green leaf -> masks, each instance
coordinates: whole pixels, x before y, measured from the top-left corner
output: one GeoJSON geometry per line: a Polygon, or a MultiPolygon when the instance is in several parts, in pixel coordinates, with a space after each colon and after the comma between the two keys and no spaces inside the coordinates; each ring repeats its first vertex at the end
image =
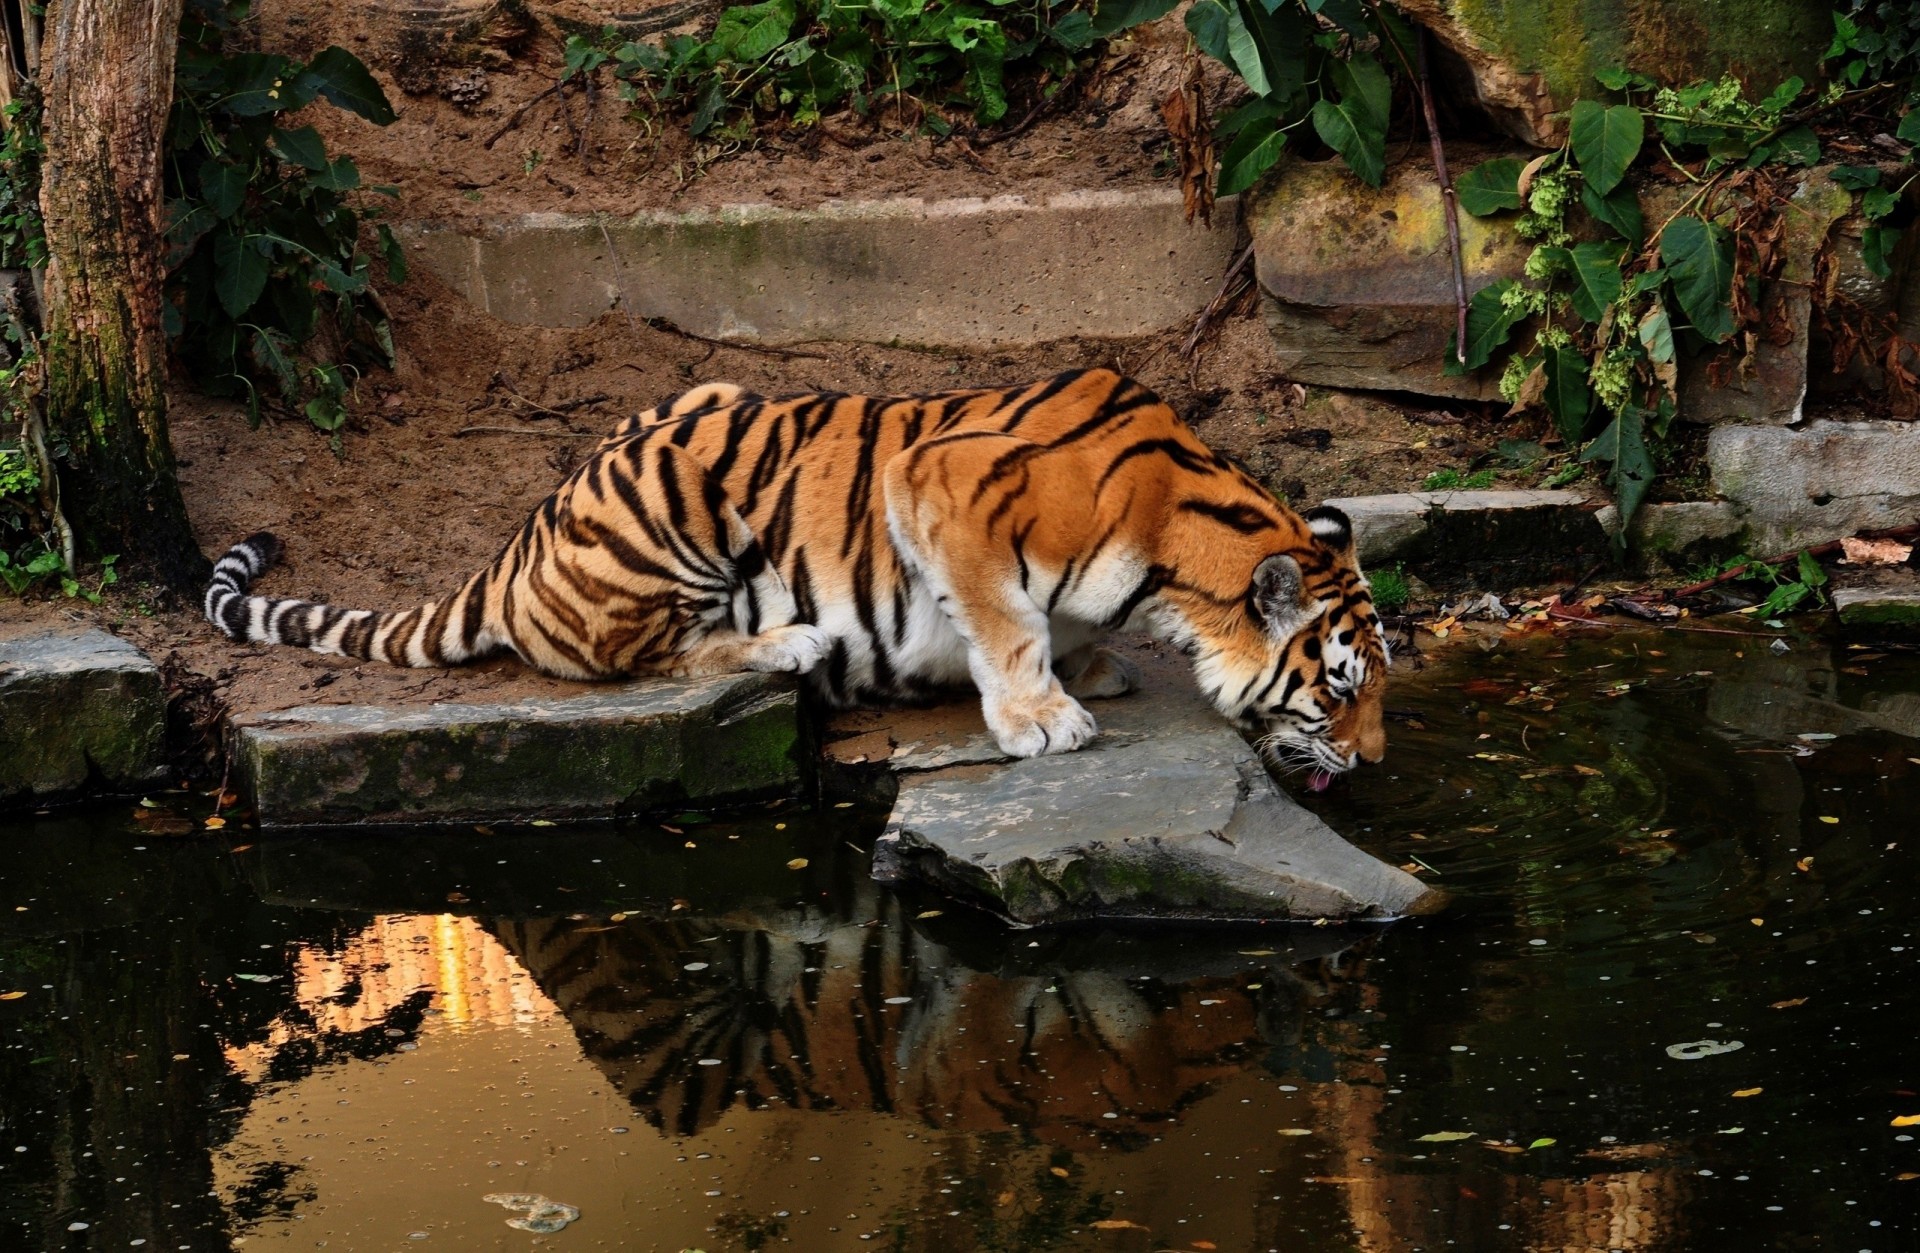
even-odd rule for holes
{"type": "Polygon", "coordinates": [[[400,284],[406,281],[408,272],[405,252],[388,225],[380,224],[376,229],[383,257],[386,262],[388,282],[395,284],[400,284]]]}
{"type": "Polygon", "coordinates": [[[727,97],[724,84],[717,78],[710,81],[700,95],[690,122],[690,131],[694,136],[704,135],[714,124],[726,107],[727,97]]]}
{"type": "Polygon", "coordinates": [[[1858,191],[1879,185],[1881,178],[1881,170],[1877,167],[1868,166],[1862,167],[1844,166],[1831,169],[1828,176],[1835,183],[1849,190],[1858,191]]]}
{"type": "Polygon", "coordinates": [[[764,0],[759,4],[730,8],[723,13],[710,40],[716,48],[732,59],[751,62],[760,60],[787,41],[796,16],[795,5],[789,0],[764,0]]]}
{"type": "Polygon", "coordinates": [[[1638,324],[1637,334],[1649,360],[1656,365],[1668,365],[1673,363],[1675,358],[1675,348],[1669,319],[1664,304],[1656,300],[1638,324]]]}
{"type": "Polygon", "coordinates": [[[1098,37],[1093,28],[1092,18],[1083,11],[1077,10],[1069,13],[1051,26],[1047,36],[1060,46],[1070,52],[1080,52],[1091,46],[1098,37]]]}
{"type": "Polygon", "coordinates": [[[1286,141],[1286,135],[1272,118],[1260,118],[1245,127],[1228,147],[1221,160],[1216,192],[1221,195],[1235,194],[1249,187],[1278,161],[1286,141]]]}
{"type": "Polygon", "coordinates": [[[1804,80],[1797,76],[1792,76],[1780,83],[1758,107],[1765,112],[1776,114],[1781,113],[1791,106],[1805,88],[1804,80]]]}
{"type": "Polygon", "coordinates": [[[244,204],[248,181],[248,173],[244,168],[221,161],[208,160],[200,168],[200,184],[208,206],[218,217],[225,219],[233,217],[244,204]]]}
{"type": "Polygon", "coordinates": [[[230,318],[239,319],[253,306],[264,290],[269,274],[269,261],[254,245],[252,239],[229,229],[216,236],[214,243],[215,294],[230,318]]]}
{"type": "Polygon", "coordinates": [[[229,58],[223,85],[227,93],[218,103],[220,108],[238,117],[256,116],[304,107],[314,96],[316,87],[306,82],[297,65],[284,57],[255,53],[243,53],[229,58]]]}
{"type": "Polygon", "coordinates": [[[1507,292],[1518,286],[1514,280],[1502,280],[1477,291],[1469,302],[1465,362],[1460,360],[1450,336],[1444,371],[1450,375],[1460,375],[1483,366],[1510,337],[1513,326],[1524,316],[1518,309],[1508,309],[1503,298],[1507,292]]]}
{"type": "Polygon", "coordinates": [[[1339,93],[1338,102],[1324,98],[1315,102],[1312,113],[1315,128],[1321,139],[1343,156],[1356,175],[1371,186],[1379,187],[1384,177],[1386,124],[1391,87],[1381,66],[1370,58],[1357,57],[1351,62],[1332,61],[1327,68],[1339,93]]]}
{"type": "Polygon", "coordinates": [[[268,327],[255,330],[251,337],[249,352],[255,363],[275,380],[282,398],[291,401],[299,394],[298,371],[290,356],[291,339],[276,328],[268,327]]]}
{"type": "MultiPolygon", "coordinates": [[[[1213,6],[1219,10],[1219,37],[1224,43],[1225,55],[1222,59],[1238,73],[1255,95],[1266,96],[1273,91],[1259,54],[1259,46],[1245,21],[1240,0],[1231,0],[1226,4],[1213,6]]],[[[1201,4],[1197,3],[1189,15],[1190,26],[1195,14],[1203,12],[1201,4]]]]}
{"type": "Polygon", "coordinates": [[[311,184],[324,189],[341,192],[354,190],[360,185],[360,174],[356,165],[350,157],[342,156],[333,159],[324,172],[310,177],[311,184]]]}
{"type": "Polygon", "coordinates": [[[1416,1142],[1427,1143],[1450,1142],[1471,1139],[1475,1133],[1468,1131],[1442,1131],[1416,1137],[1416,1142]]]}
{"type": "Polygon", "coordinates": [[[1629,404],[1592,442],[1579,458],[1582,463],[1605,461],[1611,463],[1606,481],[1613,490],[1620,517],[1615,546],[1624,550],[1629,525],[1653,480],[1654,468],[1644,437],[1644,421],[1648,411],[1629,404]]]}
{"type": "Polygon", "coordinates": [[[1799,555],[1797,565],[1800,582],[1810,588],[1820,587],[1828,583],[1828,577],[1824,570],[1810,552],[1803,550],[1799,555]]]}
{"type": "Polygon", "coordinates": [[[1637,296],[1657,287],[1668,278],[1666,269],[1657,268],[1637,274],[1628,285],[1627,291],[1630,296],[1637,296]]]}
{"type": "Polygon", "coordinates": [[[1867,268],[1878,277],[1890,277],[1892,256],[1902,232],[1895,228],[1875,224],[1866,227],[1862,233],[1862,259],[1867,268]]]}
{"type": "Polygon", "coordinates": [[[1863,216],[1869,221],[1875,221],[1885,217],[1896,207],[1898,200],[1896,193],[1891,189],[1883,187],[1872,187],[1862,193],[1860,205],[1863,216]]]}
{"type": "Polygon", "coordinates": [[[1237,107],[1215,122],[1213,130],[1216,140],[1230,140],[1253,123],[1263,119],[1277,121],[1283,118],[1283,111],[1279,104],[1270,98],[1255,98],[1237,107]]]}
{"type": "Polygon", "coordinates": [[[1920,107],[1907,112],[1902,118],[1895,133],[1896,139],[1911,144],[1920,144],[1920,107]]]}
{"type": "Polygon", "coordinates": [[[1346,32],[1363,40],[1371,34],[1366,18],[1366,7],[1358,0],[1305,0],[1308,11],[1318,16],[1324,17],[1346,32]]]}
{"type": "Polygon", "coordinates": [[[272,131],[268,146],[280,159],[313,171],[325,170],[328,163],[324,143],[316,129],[310,125],[292,131],[276,128],[272,131]]]}
{"type": "Polygon", "coordinates": [[[1733,254],[1731,237],[1724,228],[1693,215],[1682,215],[1669,224],[1661,237],[1661,256],[1670,277],[1674,293],[1695,331],[1713,343],[1723,342],[1735,329],[1730,302],[1733,254]]]}
{"type": "Polygon", "coordinates": [[[1281,101],[1291,101],[1305,90],[1307,83],[1306,51],[1311,44],[1311,26],[1299,8],[1290,3],[1271,11],[1259,0],[1238,0],[1238,13],[1258,53],[1259,63],[1269,88],[1263,94],[1281,101]]]}
{"type": "Polygon", "coordinates": [[[1478,165],[1456,181],[1455,187],[1460,207],[1475,217],[1484,217],[1498,212],[1523,208],[1523,203],[1518,191],[1518,180],[1525,164],[1518,158],[1506,157],[1489,160],[1478,165]]]}
{"type": "Polygon", "coordinates": [[[1570,297],[1575,312],[1587,322],[1598,322],[1609,305],[1620,296],[1622,285],[1620,265],[1621,245],[1610,242],[1587,242],[1576,245],[1571,251],[1571,266],[1576,283],[1570,297]]]}
{"type": "Polygon", "coordinates": [[[1817,134],[1808,126],[1800,125],[1785,132],[1774,141],[1779,159],[1790,165],[1811,166],[1820,162],[1821,148],[1817,134]]]}
{"type": "Polygon", "coordinates": [[[1094,32],[1097,37],[1107,38],[1136,26],[1164,17],[1178,6],[1179,0],[1104,0],[1093,17],[1094,32]]]}
{"type": "Polygon", "coordinates": [[[1642,245],[1645,227],[1638,197],[1631,185],[1622,182],[1603,198],[1591,186],[1583,182],[1581,190],[1581,202],[1587,213],[1597,221],[1619,233],[1627,242],[1629,250],[1637,252],[1642,245]]]}
{"type": "Polygon", "coordinates": [[[1575,103],[1571,113],[1570,136],[1573,153],[1586,179],[1602,197],[1617,187],[1638,154],[1644,137],[1644,120],[1640,110],[1629,105],[1605,106],[1591,100],[1582,100],[1575,103]]]}
{"type": "MultiPolygon", "coordinates": [[[[1237,13],[1232,13],[1218,0],[1195,0],[1185,18],[1185,26],[1202,52],[1231,68],[1234,64],[1231,42],[1231,27],[1240,24],[1237,13]]],[[[1256,90],[1256,95],[1266,95],[1263,74],[1261,87],[1256,90]]]]}
{"type": "Polygon", "coordinates": [[[337,46],[330,46],[314,57],[299,76],[298,81],[303,90],[309,88],[335,105],[380,126],[391,124],[397,116],[383,91],[362,62],[350,52],[337,46]]]}
{"type": "Polygon", "coordinates": [[[1584,436],[1592,407],[1587,362],[1579,353],[1567,346],[1549,348],[1543,362],[1546,385],[1543,401],[1554,417],[1556,429],[1569,450],[1577,447],[1584,436]]]}

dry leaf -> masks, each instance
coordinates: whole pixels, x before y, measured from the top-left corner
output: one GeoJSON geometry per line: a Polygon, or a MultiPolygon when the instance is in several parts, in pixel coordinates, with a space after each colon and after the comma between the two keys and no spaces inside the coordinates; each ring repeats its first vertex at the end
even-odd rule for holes
{"type": "Polygon", "coordinates": [[[1599,776],[1603,773],[1600,769],[1584,765],[1577,764],[1573,766],[1577,773],[1587,776],[1599,776]]]}
{"type": "Polygon", "coordinates": [[[1284,1136],[1295,1137],[1310,1136],[1314,1132],[1309,1128],[1291,1127],[1278,1129],[1278,1134],[1284,1136]]]}
{"type": "Polygon", "coordinates": [[[225,827],[227,819],[216,816],[208,818],[204,822],[204,826],[208,829],[213,830],[217,830],[225,827]]]}
{"type": "Polygon", "coordinates": [[[809,861],[807,858],[801,858],[797,857],[788,861],[786,864],[788,869],[793,870],[801,870],[807,868],[809,861]]]}
{"type": "Polygon", "coordinates": [[[1920,1114],[1912,1115],[1896,1116],[1891,1123],[1892,1127],[1903,1127],[1920,1125],[1920,1114]]]}
{"type": "Polygon", "coordinates": [[[1796,998],[1779,1001],[1771,1004],[1769,1008],[1778,1009],[1784,1009],[1796,1007],[1806,1003],[1808,998],[1804,997],[1796,998]]]}
{"type": "Polygon", "coordinates": [[[1358,1178],[1351,1176],[1307,1176],[1305,1182],[1317,1184],[1352,1184],[1360,1182],[1358,1178]]]}
{"type": "Polygon", "coordinates": [[[1015,1198],[1015,1193],[1011,1190],[1007,1190],[1000,1193],[996,1199],[996,1205],[1000,1207],[1004,1207],[1011,1204],[1015,1198]]]}
{"type": "Polygon", "coordinates": [[[1521,1154],[1527,1151],[1520,1146],[1493,1141],[1482,1141],[1483,1146],[1492,1150],[1510,1154],[1521,1154]]]}
{"type": "Polygon", "coordinates": [[[1913,546],[1892,540],[1866,540],[1848,536],[1840,541],[1843,552],[1840,564],[1867,565],[1898,565],[1906,562],[1912,554],[1913,546]]]}
{"type": "Polygon", "coordinates": [[[1911,1181],[1916,1179],[1920,1179],[1920,1173],[1912,1172],[1901,1172],[1895,1176],[1896,1180],[1901,1181],[1911,1181]]]}
{"type": "Polygon", "coordinates": [[[660,824],[663,830],[676,835],[685,835],[684,829],[665,824],[660,824]]]}
{"type": "Polygon", "coordinates": [[[1214,198],[1213,170],[1216,162],[1212,123],[1208,115],[1203,64],[1197,54],[1189,52],[1184,78],[1162,101],[1161,112],[1180,170],[1185,218],[1190,225],[1196,218],[1209,225],[1214,198]]]}
{"type": "Polygon", "coordinates": [[[1840,821],[1839,817],[1821,815],[1818,820],[1823,823],[1833,825],[1837,825],[1840,821]]]}
{"type": "Polygon", "coordinates": [[[1467,1131],[1444,1131],[1427,1134],[1416,1138],[1418,1142],[1447,1142],[1463,1140],[1472,1138],[1474,1133],[1467,1131]]]}
{"type": "Polygon", "coordinates": [[[916,914],[916,920],[923,920],[941,916],[944,910],[936,909],[928,909],[916,914]]]}
{"type": "Polygon", "coordinates": [[[1746,1098],[1761,1094],[1764,1088],[1758,1087],[1753,1087],[1733,1091],[1731,1095],[1736,1098],[1746,1098]]]}
{"type": "Polygon", "coordinates": [[[0,1001],[11,1001],[24,998],[27,994],[25,991],[17,990],[0,993],[0,1001]]]}
{"type": "Polygon", "coordinates": [[[1218,1246],[1213,1242],[1205,1240],[1195,1240],[1190,1242],[1190,1246],[1196,1250],[1209,1251],[1216,1250],[1218,1246]]]}
{"type": "Polygon", "coordinates": [[[1070,1171],[1062,1167],[1056,1166],[1050,1168],[1050,1173],[1059,1178],[1066,1178],[1070,1177],[1070,1171]]]}
{"type": "Polygon", "coordinates": [[[1814,861],[1814,857],[1810,855],[1797,860],[1795,864],[1798,871],[1803,872],[1809,871],[1814,861]]]}
{"type": "Polygon", "coordinates": [[[1528,200],[1533,181],[1545,165],[1560,155],[1557,151],[1543,154],[1533,159],[1524,166],[1518,178],[1517,193],[1523,202],[1528,200]]]}
{"type": "Polygon", "coordinates": [[[1134,1230],[1147,1231],[1151,1228],[1127,1220],[1110,1219],[1093,1221],[1090,1225],[1094,1230],[1134,1230]]]}
{"type": "Polygon", "coordinates": [[[248,843],[232,847],[229,852],[235,854],[244,852],[252,849],[255,845],[248,843]]]}

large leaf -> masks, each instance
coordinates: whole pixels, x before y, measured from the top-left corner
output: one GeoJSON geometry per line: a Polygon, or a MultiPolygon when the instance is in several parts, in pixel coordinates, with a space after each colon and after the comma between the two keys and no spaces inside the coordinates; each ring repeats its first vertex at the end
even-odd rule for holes
{"type": "Polygon", "coordinates": [[[1910,144],[1920,144],[1920,106],[1907,112],[1902,118],[1896,130],[1896,138],[1910,144]]]}
{"type": "Polygon", "coordinates": [[[1599,322],[1605,310],[1621,295],[1622,279],[1620,266],[1621,246],[1615,242],[1587,242],[1576,245],[1570,253],[1574,282],[1571,300],[1575,312],[1587,322],[1599,322]]]}
{"type": "Polygon", "coordinates": [[[1645,225],[1637,194],[1631,186],[1623,182],[1603,197],[1584,181],[1581,190],[1581,202],[1587,213],[1596,220],[1618,232],[1627,242],[1629,250],[1637,253],[1643,242],[1645,225]]]}
{"type": "Polygon", "coordinates": [[[334,191],[342,192],[354,190],[360,185],[360,172],[350,157],[342,156],[333,159],[322,173],[314,174],[309,180],[313,186],[334,191]]]}
{"type": "Polygon", "coordinates": [[[1654,469],[1644,436],[1644,423],[1649,411],[1629,404],[1592,442],[1579,459],[1583,462],[1605,461],[1611,463],[1607,481],[1613,490],[1620,517],[1616,540],[1616,547],[1624,548],[1630,523],[1653,480],[1654,469]]]}
{"type": "Polygon", "coordinates": [[[217,236],[214,241],[215,293],[223,308],[231,318],[238,320],[255,304],[265,287],[269,274],[269,260],[256,248],[252,239],[230,229],[217,236]]]}
{"type": "Polygon", "coordinates": [[[1312,114],[1315,128],[1322,140],[1343,156],[1356,175],[1371,186],[1379,187],[1384,176],[1386,127],[1391,87],[1382,68],[1369,57],[1357,56],[1351,61],[1331,61],[1327,69],[1340,96],[1337,101],[1324,98],[1315,102],[1312,114]]]}
{"type": "Polygon", "coordinates": [[[1179,0],[1103,0],[1093,19],[1093,31],[1096,37],[1106,38],[1141,24],[1159,19],[1178,7],[1179,0]]]}
{"type": "Polygon", "coordinates": [[[1582,100],[1575,103],[1571,113],[1570,136],[1573,153],[1586,179],[1600,196],[1604,196],[1617,186],[1638,154],[1644,137],[1644,120],[1639,110],[1629,105],[1605,106],[1593,100],[1582,100]]]}
{"type": "Polygon", "coordinates": [[[1693,215],[1682,215],[1668,225],[1660,238],[1661,255],[1675,295],[1696,332],[1712,342],[1723,342],[1735,327],[1730,302],[1733,256],[1732,239],[1723,227],[1693,215]]]}
{"type": "Polygon", "coordinates": [[[244,53],[232,57],[227,65],[224,86],[227,94],[219,103],[222,108],[238,117],[254,116],[301,108],[312,100],[319,85],[308,82],[295,64],[283,57],[257,53],[244,53]]]}
{"type": "Polygon", "coordinates": [[[1455,182],[1455,188],[1460,207],[1470,214],[1481,218],[1502,211],[1521,209],[1524,203],[1518,192],[1518,180],[1525,163],[1517,158],[1503,157],[1486,161],[1476,166],[1455,182]]]}
{"type": "Polygon", "coordinates": [[[388,125],[396,119],[396,114],[383,91],[362,62],[350,52],[337,46],[330,46],[314,57],[297,79],[302,90],[310,89],[337,106],[380,126],[388,125]]]}
{"type": "Polygon", "coordinates": [[[1290,3],[1274,8],[1272,12],[1259,0],[1239,0],[1238,8],[1242,21],[1257,50],[1268,86],[1267,95],[1282,101],[1290,101],[1305,90],[1307,83],[1306,53],[1311,43],[1312,28],[1298,7],[1290,3]]]}
{"type": "Polygon", "coordinates": [[[1272,118],[1258,118],[1244,127],[1228,147],[1221,159],[1217,188],[1218,195],[1230,195],[1245,190],[1278,161],[1286,141],[1286,135],[1272,118]]]}
{"type": "Polygon", "coordinates": [[[311,126],[304,126],[294,130],[274,129],[269,142],[274,153],[281,159],[311,171],[324,171],[329,167],[324,143],[316,129],[311,126]]]}
{"type": "Polygon", "coordinates": [[[1480,289],[1469,302],[1464,363],[1460,358],[1451,339],[1448,346],[1444,371],[1447,375],[1458,375],[1482,367],[1510,337],[1513,327],[1524,315],[1519,310],[1507,308],[1504,298],[1506,293],[1517,285],[1514,280],[1503,280],[1480,289]]]}
{"type": "Polygon", "coordinates": [[[1556,428],[1569,450],[1576,448],[1584,436],[1591,408],[1591,392],[1589,387],[1587,361],[1578,353],[1567,346],[1549,348],[1543,362],[1546,385],[1543,400],[1554,417],[1556,428]]]}
{"type": "Polygon", "coordinates": [[[1052,41],[1070,52],[1080,52],[1091,46],[1099,37],[1095,31],[1091,17],[1083,11],[1076,10],[1067,14],[1049,28],[1047,34],[1052,41]]]}
{"type": "Polygon", "coordinates": [[[258,366],[274,378],[283,397],[290,401],[297,397],[300,389],[297,368],[290,355],[293,345],[290,339],[277,328],[268,327],[255,331],[251,337],[249,354],[258,366]]]}
{"type": "Polygon", "coordinates": [[[1218,0],[1196,0],[1186,15],[1185,24],[1200,50],[1239,72],[1256,95],[1266,96],[1268,88],[1263,69],[1258,64],[1257,52],[1238,12],[1237,3],[1232,9],[1218,0]],[[1258,85],[1235,60],[1235,32],[1244,43],[1258,79],[1258,85]]]}
{"type": "Polygon", "coordinates": [[[377,235],[386,267],[388,281],[395,284],[405,283],[408,272],[407,262],[404,251],[388,225],[380,224],[377,228],[377,235]]]}
{"type": "Polygon", "coordinates": [[[169,200],[166,205],[167,221],[164,236],[166,247],[164,266],[170,273],[181,265],[192,253],[202,238],[218,224],[218,218],[205,203],[195,204],[185,200],[169,200]]]}
{"type": "MultiPolygon", "coordinates": [[[[1367,7],[1359,0],[1305,0],[1307,9],[1317,16],[1324,17],[1357,39],[1365,39],[1371,34],[1367,22],[1367,7]]],[[[1287,0],[1276,0],[1275,7],[1287,0]]]]}
{"type": "Polygon", "coordinates": [[[729,8],[722,14],[711,39],[714,46],[729,58],[742,61],[758,61],[786,42],[796,17],[795,7],[791,0],[765,0],[759,4],[729,8]]]}
{"type": "Polygon", "coordinates": [[[207,160],[200,168],[200,184],[208,207],[219,217],[224,219],[233,217],[244,204],[248,179],[247,171],[239,166],[217,160],[207,160]]]}

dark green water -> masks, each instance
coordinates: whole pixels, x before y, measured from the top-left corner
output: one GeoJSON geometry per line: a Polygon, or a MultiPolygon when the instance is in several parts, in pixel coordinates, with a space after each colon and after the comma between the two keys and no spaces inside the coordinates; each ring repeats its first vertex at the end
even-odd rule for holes
{"type": "Polygon", "coordinates": [[[1920,1010],[1914,899],[1920,848],[1920,662],[1795,640],[1788,654],[1718,634],[1511,642],[1397,675],[1390,762],[1311,802],[1343,831],[1459,894],[1449,915],[1383,929],[1283,927],[1207,932],[1010,934],[937,900],[880,892],[864,876],[873,815],[771,811],[749,822],[321,839],[157,836],[126,807],[0,825],[0,992],[26,994],[0,1003],[0,1249],[843,1249],[1598,1250],[1920,1250],[1920,1121],[1920,1010]],[[507,1193],[541,1194],[581,1212],[553,1235],[508,1228],[507,1193]],[[1741,1047],[1688,1059],[1667,1050],[1710,1040],[1741,1047]]]}

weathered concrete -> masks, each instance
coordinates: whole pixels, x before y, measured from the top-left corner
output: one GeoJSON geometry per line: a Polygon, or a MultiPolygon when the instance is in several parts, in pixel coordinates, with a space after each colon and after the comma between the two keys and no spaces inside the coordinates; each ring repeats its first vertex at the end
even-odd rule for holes
{"type": "Polygon", "coordinates": [[[1720,426],[1710,433],[1706,457],[1714,490],[1735,506],[1757,550],[1774,552],[1852,535],[1862,530],[1900,526],[1920,520],[1920,424],[1876,421],[1844,423],[1819,421],[1799,430],[1750,426],[1720,426]]]}
{"type": "Polygon", "coordinates": [[[1076,753],[1019,761],[1007,761],[981,726],[977,709],[958,705],[924,714],[869,714],[840,719],[839,730],[856,734],[830,747],[830,756],[844,762],[856,755],[897,775],[898,793],[886,832],[875,846],[874,874],[885,881],[918,880],[1026,926],[1087,920],[1184,919],[1384,918],[1439,909],[1446,895],[1357,849],[1280,790],[1249,745],[1199,698],[1181,660],[1162,649],[1131,648],[1146,677],[1141,692],[1089,705],[1103,728],[1099,740],[1076,753]]]}
{"type": "Polygon", "coordinates": [[[832,340],[978,348],[1039,342],[1069,335],[1128,336],[1159,330],[1194,314],[1212,297],[1232,256],[1236,207],[1223,200],[1212,230],[1186,224],[1178,190],[1078,191],[1032,200],[1019,196],[939,201],[834,202],[809,211],[749,205],[685,213],[646,212],[624,220],[541,213],[468,231],[433,225],[409,227],[408,239],[418,261],[480,308],[507,322],[552,326],[584,326],[620,303],[636,317],[661,317],[699,335],[764,343],[832,340]]]}
{"type": "MultiPolygon", "coordinates": [[[[1442,201],[1430,162],[1413,159],[1394,165],[1380,189],[1367,188],[1339,162],[1291,163],[1248,210],[1266,319],[1274,340],[1277,371],[1296,381],[1336,387],[1401,390],[1474,399],[1497,398],[1497,369],[1454,377],[1443,374],[1446,346],[1455,324],[1455,298],[1442,201]]],[[[1508,220],[1460,215],[1460,226],[1468,292],[1504,278],[1518,278],[1533,246],[1515,236],[1508,220]]],[[[1466,170],[1480,158],[1457,152],[1451,159],[1457,169],[1466,170]]]]}
{"type": "Polygon", "coordinates": [[[1904,636],[1920,635],[1920,588],[1908,586],[1903,588],[1847,587],[1836,589],[1832,595],[1832,602],[1844,626],[1881,632],[1895,631],[1904,636]]]}
{"type": "Polygon", "coordinates": [[[1600,94],[1595,71],[1623,66],[1665,83],[1686,83],[1736,70],[1755,99],[1792,74],[1816,81],[1820,54],[1831,40],[1831,4],[1824,0],[1540,0],[1519,4],[1466,0],[1403,0],[1405,13],[1430,29],[1450,56],[1439,66],[1444,84],[1463,66],[1469,91],[1496,122],[1519,139],[1543,147],[1556,146],[1565,139],[1566,113],[1575,100],[1600,94]]]}
{"type": "MultiPolygon", "coordinates": [[[[1738,507],[1727,501],[1687,501],[1643,504],[1634,517],[1630,530],[1630,550],[1647,561],[1657,561],[1674,571],[1691,570],[1749,548],[1746,524],[1738,507]]],[[[1610,503],[1596,512],[1595,519],[1610,536],[1618,531],[1619,510],[1610,503]]]]}
{"type": "Polygon", "coordinates": [[[132,645],[105,632],[91,629],[34,633],[0,640],[0,805],[21,804],[91,792],[129,791],[164,777],[166,700],[159,670],[132,645]]]}
{"type": "Polygon", "coordinates": [[[1598,519],[1597,507],[1575,491],[1524,490],[1412,492],[1326,500],[1325,504],[1344,510],[1355,525],[1357,550],[1364,566],[1404,560],[1429,582],[1448,575],[1469,577],[1482,586],[1502,587],[1549,576],[1584,562],[1590,564],[1606,553],[1609,539],[1598,519]]]}
{"type": "Polygon", "coordinates": [[[565,699],[492,705],[450,704],[400,708],[313,706],[249,716],[234,723],[241,777],[255,800],[261,827],[601,817],[671,804],[717,804],[770,795],[793,795],[803,779],[804,748],[796,683],[785,676],[742,674],[690,681],[641,681],[565,699]]]}

